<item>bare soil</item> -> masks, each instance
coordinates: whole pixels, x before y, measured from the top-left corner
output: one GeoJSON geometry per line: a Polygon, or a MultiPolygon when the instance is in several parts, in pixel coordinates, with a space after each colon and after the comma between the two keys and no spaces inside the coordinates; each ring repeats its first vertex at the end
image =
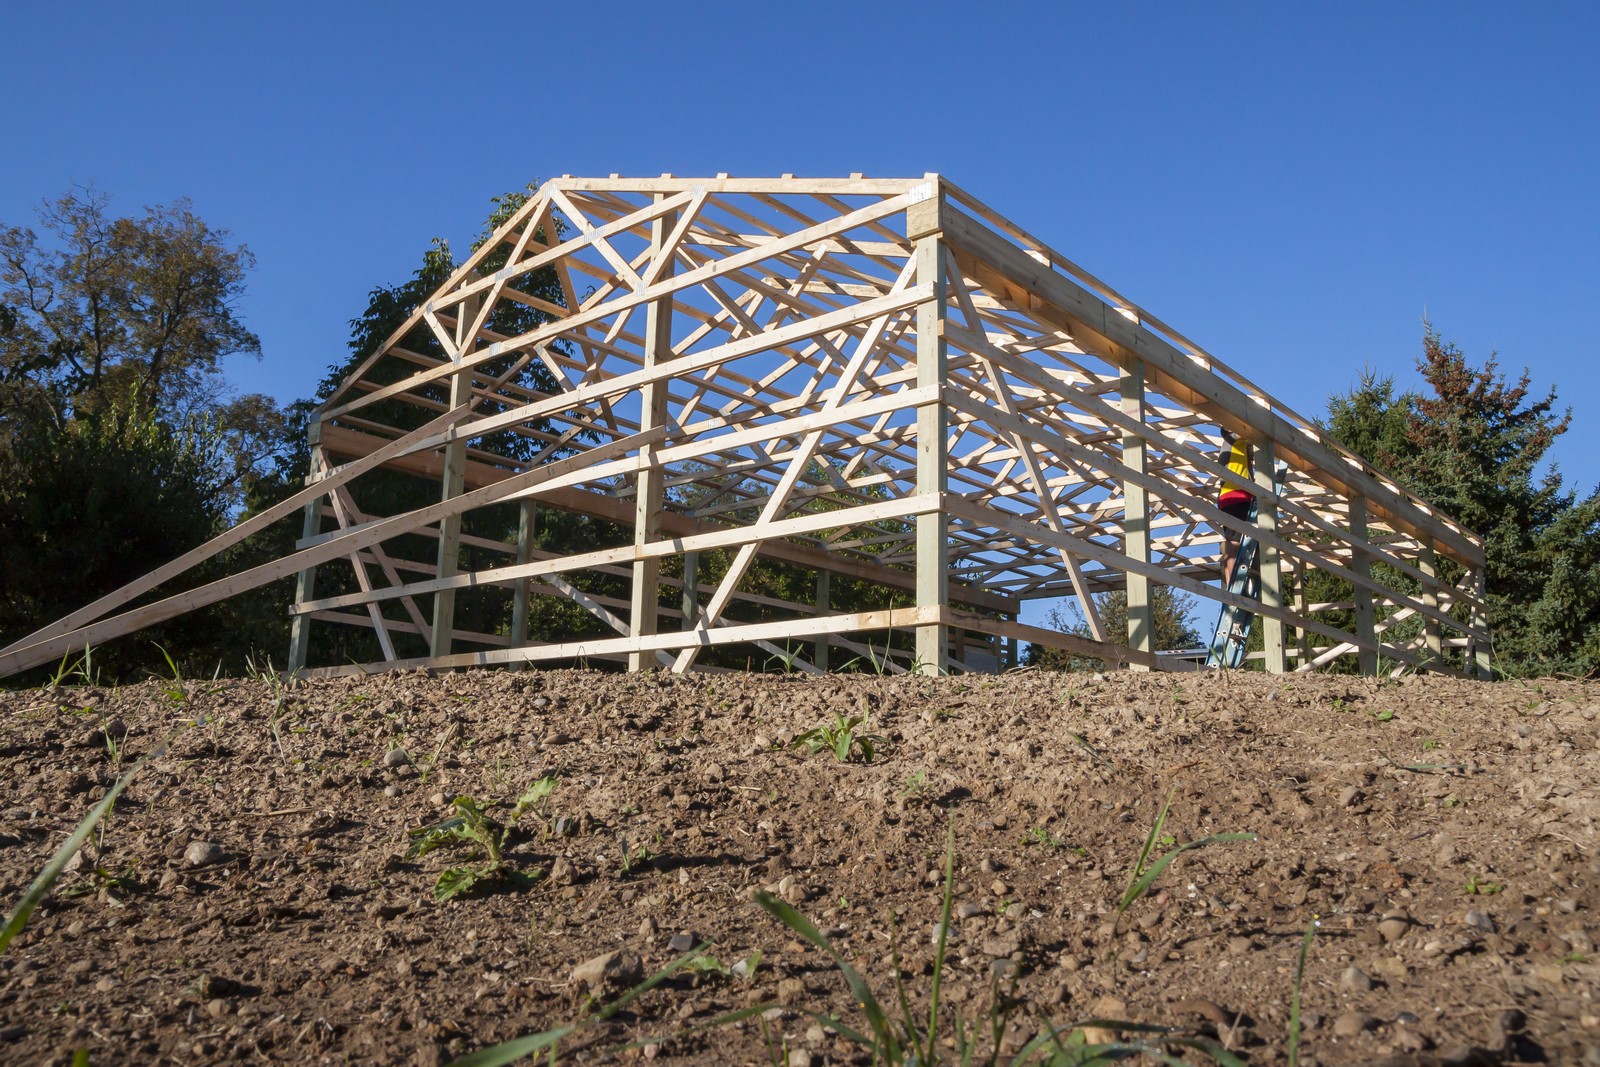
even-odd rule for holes
{"type": "Polygon", "coordinates": [[[984,1026],[993,986],[1014,987],[1001,1045],[1012,1052],[1044,1025],[1108,1016],[1208,1033],[1253,1064],[1285,1063],[1296,960],[1308,922],[1320,921],[1304,977],[1302,1062],[1327,1064],[1600,1063],[1600,850],[1600,685],[1569,682],[1474,684],[1441,679],[1022,673],[996,679],[623,675],[565,671],[389,675],[297,685],[279,707],[265,680],[0,693],[0,905],[8,909],[117,774],[164,742],[0,965],[0,1062],[65,1063],[82,1047],[94,1063],[440,1063],[502,1040],[576,1020],[618,990],[572,980],[577,966],[613,951],[613,981],[653,971],[693,944],[717,961],[677,975],[562,1046],[566,1061],[856,1063],[869,1057],[807,1014],[829,1012],[864,1025],[833,963],[751,902],[758,888],[787,895],[892,1002],[892,932],[912,1005],[926,1011],[949,828],[955,835],[955,907],[943,995],[952,1012],[984,1026]],[[499,808],[545,774],[559,781],[546,805],[526,816],[507,860],[538,881],[442,902],[432,896],[437,874],[465,851],[407,859],[408,830],[443,819],[459,794],[499,808]],[[1159,809],[1171,794],[1167,849],[1208,834],[1253,831],[1260,839],[1185,851],[1118,922],[1116,907],[1159,809]],[[870,763],[791,745],[805,730],[860,713],[879,740],[870,763]],[[696,1031],[708,1019],[753,1004],[777,1004],[762,1018],[696,1031]],[[612,1052],[627,1041],[664,1036],[659,1045],[612,1052]]]}

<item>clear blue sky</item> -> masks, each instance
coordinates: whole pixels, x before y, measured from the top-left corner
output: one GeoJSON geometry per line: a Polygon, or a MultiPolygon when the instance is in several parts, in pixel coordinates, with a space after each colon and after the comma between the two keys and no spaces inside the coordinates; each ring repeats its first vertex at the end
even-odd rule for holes
{"type": "Polygon", "coordinates": [[[1554,385],[1577,418],[1555,454],[1570,483],[1585,492],[1600,479],[1600,395],[1590,312],[1600,274],[1600,4],[1267,4],[855,3],[795,4],[7,4],[0,18],[6,61],[0,68],[0,222],[27,223],[38,200],[92,180],[125,212],[186,195],[205,219],[247,243],[259,261],[241,310],[263,342],[264,360],[229,368],[241,388],[290,399],[307,394],[342,351],[370,287],[404,280],[436,234],[462,248],[486,215],[490,196],[554,174],[946,174],[1302,411],[1315,416],[1369,366],[1411,385],[1424,315],[1476,360],[1495,350],[1513,373],[1528,365],[1538,388],[1554,385]]]}

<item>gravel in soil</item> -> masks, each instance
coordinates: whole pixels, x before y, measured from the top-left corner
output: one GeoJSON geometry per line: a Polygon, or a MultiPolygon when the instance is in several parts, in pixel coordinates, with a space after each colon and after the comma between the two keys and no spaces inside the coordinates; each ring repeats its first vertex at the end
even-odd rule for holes
{"type": "Polygon", "coordinates": [[[914,1009],[926,1012],[949,832],[955,839],[954,905],[942,999],[952,1013],[982,1024],[996,983],[1015,1007],[999,1040],[1017,1050],[1043,1025],[1109,1015],[1211,1035],[1253,1064],[1285,1063],[1294,967],[1307,923],[1319,923],[1304,977],[1302,1063],[1413,1065],[1472,1062],[1599,1063],[1600,685],[1557,681],[1475,684],[1445,679],[1021,673],[999,678],[692,676],[552,672],[401,673],[297,685],[279,695],[263,680],[0,693],[0,899],[8,909],[115,777],[161,745],[0,964],[0,1062],[65,1063],[82,1047],[94,1063],[439,1063],[499,1041],[565,1023],[686,951],[707,956],[562,1047],[565,1058],[745,1063],[855,1063],[868,1057],[809,1013],[862,1022],[833,962],[751,902],[763,888],[796,905],[891,1003],[896,953],[914,1009]],[[408,857],[409,831],[448,818],[468,795],[504,825],[524,788],[547,775],[557,783],[506,835],[502,872],[452,900],[434,899],[439,873],[469,860],[465,847],[408,857]],[[1211,833],[1254,832],[1259,838],[1186,850],[1119,919],[1117,907],[1157,813],[1172,800],[1156,855],[1211,833]],[[793,742],[837,717],[865,716],[875,758],[844,761],[793,742]],[[696,1029],[748,1005],[772,1005],[763,1017],[696,1029]],[[654,1035],[662,1044],[612,1052],[654,1035]]]}

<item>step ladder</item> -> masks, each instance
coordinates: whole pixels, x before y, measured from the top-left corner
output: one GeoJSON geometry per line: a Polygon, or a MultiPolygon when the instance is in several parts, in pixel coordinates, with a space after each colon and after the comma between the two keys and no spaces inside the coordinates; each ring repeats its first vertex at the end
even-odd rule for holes
{"type": "MultiPolygon", "coordinates": [[[[1247,645],[1252,631],[1255,614],[1245,607],[1222,604],[1206,661],[1207,668],[1238,668],[1243,662],[1247,645]]],[[[1237,596],[1256,601],[1260,600],[1260,580],[1255,565],[1258,546],[1257,538],[1246,535],[1241,537],[1232,579],[1227,591],[1237,596]]],[[[1273,491],[1281,497],[1287,472],[1287,464],[1278,464],[1274,472],[1273,491]]],[[[1253,524],[1257,521],[1258,502],[1253,498],[1249,510],[1249,520],[1253,524]]]]}

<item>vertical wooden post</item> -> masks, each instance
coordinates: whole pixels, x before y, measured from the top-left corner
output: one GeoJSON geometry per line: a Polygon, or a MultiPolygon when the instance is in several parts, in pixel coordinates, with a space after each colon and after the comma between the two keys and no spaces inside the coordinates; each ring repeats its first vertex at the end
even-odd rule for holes
{"type": "MultiPolygon", "coordinates": [[[[1128,572],[1126,576],[1126,621],[1128,644],[1131,649],[1151,654],[1155,652],[1154,622],[1150,580],[1147,576],[1128,572]]],[[[1151,562],[1148,497],[1145,487],[1125,479],[1122,486],[1125,500],[1124,530],[1126,554],[1130,559],[1147,564],[1151,562]]],[[[1143,361],[1134,359],[1124,367],[1120,379],[1121,408],[1124,414],[1142,424],[1145,420],[1145,377],[1143,361]]],[[[1137,434],[1125,429],[1122,434],[1122,458],[1124,466],[1142,476],[1148,469],[1146,441],[1137,434]]],[[[1132,671],[1149,671],[1148,667],[1138,664],[1129,664],[1132,671]]]]}
{"type": "MultiPolygon", "coordinates": [[[[657,634],[659,627],[660,583],[660,557],[652,556],[637,559],[633,566],[629,636],[638,638],[657,634]]],[[[636,483],[634,533],[636,549],[660,539],[664,489],[663,471],[653,463],[640,469],[636,483]]],[[[649,371],[671,357],[672,297],[665,296],[646,305],[643,370],[649,371]]],[[[640,432],[652,430],[666,423],[668,392],[667,382],[659,379],[644,386],[641,395],[640,432]]],[[[651,224],[652,258],[669,257],[658,269],[657,276],[663,280],[675,271],[665,244],[676,223],[676,211],[658,216],[651,224]]],[[[657,662],[653,652],[635,651],[629,653],[629,670],[638,671],[651,667],[657,662]]],[[[693,626],[692,617],[685,625],[693,626]]],[[[657,194],[658,201],[666,194],[657,194]]]]}
{"type": "MultiPolygon", "coordinates": [[[[513,609],[511,629],[511,643],[514,648],[527,644],[531,594],[531,579],[516,580],[513,589],[513,609]]],[[[532,500],[524,500],[520,507],[516,562],[521,565],[532,561],[537,529],[537,503],[532,500]]]]}
{"type": "Polygon", "coordinates": [[[683,576],[681,595],[681,609],[683,617],[683,630],[692,630],[699,611],[699,594],[698,575],[700,556],[698,550],[684,553],[683,576]]]}
{"type": "MultiPolygon", "coordinates": [[[[291,622],[290,646],[286,670],[291,675],[307,667],[309,648],[309,632],[312,621],[309,615],[295,614],[291,622]]],[[[304,506],[302,536],[308,538],[321,534],[322,518],[325,497],[319,495],[304,506]]],[[[316,567],[302,569],[297,575],[295,597],[296,607],[314,598],[316,567]]],[[[321,433],[321,424],[314,413],[308,433],[309,452],[311,457],[311,472],[319,475],[323,468],[319,461],[321,433]]]]}
{"type": "MultiPolygon", "coordinates": [[[[932,197],[907,209],[907,235],[915,242],[916,284],[933,286],[933,297],[916,308],[916,363],[918,388],[940,388],[946,383],[948,350],[944,334],[947,292],[940,212],[943,194],[935,187],[932,197]]],[[[948,605],[947,518],[942,509],[916,516],[916,607],[943,611],[948,605]]],[[[917,408],[916,441],[916,482],[918,495],[948,492],[947,436],[948,420],[945,406],[937,400],[917,408]]],[[[947,628],[942,622],[917,626],[915,642],[916,660],[925,674],[940,675],[948,673],[947,628]]]]}
{"type": "MultiPolygon", "coordinates": [[[[1364,645],[1358,649],[1358,668],[1362,675],[1376,675],[1378,671],[1378,654],[1375,647],[1376,641],[1374,604],[1371,589],[1359,584],[1353,585],[1356,623],[1355,636],[1364,645]]],[[[1352,496],[1349,502],[1349,510],[1352,554],[1351,569],[1358,577],[1370,578],[1370,560],[1367,554],[1367,510],[1365,498],[1352,496]]]]}
{"type": "MultiPolygon", "coordinates": [[[[1426,577],[1422,585],[1421,600],[1426,607],[1437,609],[1438,605],[1437,563],[1433,539],[1423,538],[1417,566],[1426,577]]],[[[1425,659],[1429,666],[1442,665],[1442,646],[1440,629],[1437,621],[1431,618],[1424,618],[1425,659]]]]}
{"type": "MultiPolygon", "coordinates": [[[[448,589],[437,592],[434,597],[430,657],[451,655],[457,591],[448,589]]],[[[444,578],[459,574],[462,517],[459,512],[441,519],[435,577],[444,578]]],[[[440,500],[448,500],[463,493],[466,465],[466,442],[458,437],[445,446],[440,500]]],[[[458,363],[476,347],[474,338],[468,336],[472,321],[476,316],[481,296],[472,296],[457,305],[455,338],[458,363]]],[[[453,411],[471,402],[471,370],[461,370],[451,377],[450,407],[453,411]]]]}
{"type": "MultiPolygon", "coordinates": [[[[1257,529],[1263,536],[1259,538],[1257,555],[1260,583],[1260,600],[1263,607],[1282,609],[1284,601],[1280,554],[1274,542],[1277,531],[1277,506],[1257,495],[1257,529]]],[[[1285,674],[1287,663],[1283,624],[1281,620],[1261,615],[1265,671],[1270,674],[1285,674]]],[[[1256,486],[1269,492],[1274,490],[1275,449],[1272,441],[1268,439],[1260,442],[1255,448],[1254,479],[1256,486]]]]}
{"type": "MultiPolygon", "coordinates": [[[[1293,596],[1294,600],[1294,613],[1296,618],[1303,621],[1307,615],[1306,580],[1306,565],[1304,560],[1297,559],[1294,563],[1293,596]]],[[[1298,624],[1295,628],[1295,639],[1298,652],[1297,665],[1303,665],[1311,659],[1310,640],[1310,631],[1298,624]]]]}
{"type": "MultiPolygon", "coordinates": [[[[831,572],[824,570],[818,570],[816,580],[816,603],[818,615],[830,614],[831,584],[831,572]]],[[[818,669],[825,672],[830,669],[830,649],[829,638],[826,633],[819,633],[815,643],[813,662],[818,669]]]]}
{"type": "Polygon", "coordinates": [[[1470,647],[1474,664],[1468,666],[1469,674],[1475,667],[1476,675],[1481,680],[1493,680],[1489,642],[1476,634],[1486,632],[1488,627],[1486,609],[1486,582],[1483,569],[1476,571],[1473,587],[1473,599],[1469,615],[1469,623],[1475,634],[1470,637],[1470,647]]]}

